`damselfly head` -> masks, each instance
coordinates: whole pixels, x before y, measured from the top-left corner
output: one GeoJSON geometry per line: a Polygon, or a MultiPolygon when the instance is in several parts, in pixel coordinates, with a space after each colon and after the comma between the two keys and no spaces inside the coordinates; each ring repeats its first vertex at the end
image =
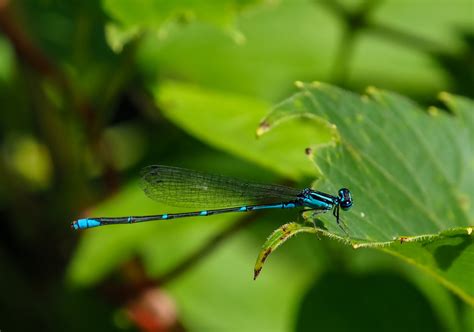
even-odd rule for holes
{"type": "Polygon", "coordinates": [[[342,188],[338,190],[339,205],[344,211],[349,210],[352,206],[353,202],[350,190],[346,188],[342,188]]]}

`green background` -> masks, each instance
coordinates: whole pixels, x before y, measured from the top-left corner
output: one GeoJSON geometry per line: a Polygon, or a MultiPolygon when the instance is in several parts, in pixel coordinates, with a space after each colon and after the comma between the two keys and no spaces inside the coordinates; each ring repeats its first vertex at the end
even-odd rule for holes
{"type": "Polygon", "coordinates": [[[349,331],[469,331],[474,328],[473,295],[473,243],[466,226],[473,225],[472,193],[473,155],[472,147],[473,47],[473,1],[405,1],[393,0],[367,1],[245,0],[113,1],[69,2],[36,0],[0,3],[0,330],[96,331],[349,331]],[[148,200],[138,187],[139,170],[150,163],[179,166],[261,182],[278,183],[302,188],[314,185],[332,193],[341,185],[351,186],[357,194],[353,211],[344,215],[354,243],[333,240],[342,235],[329,214],[321,220],[328,233],[297,235],[269,257],[259,278],[252,280],[255,260],[270,234],[282,225],[303,220],[297,211],[279,211],[185,219],[176,222],[107,227],[75,233],[68,226],[73,219],[90,216],[124,216],[183,211],[148,200]],[[305,103],[308,94],[294,81],[331,83],[320,90],[306,83],[311,97],[320,102],[321,108],[305,103]],[[385,190],[373,195],[370,189],[385,184],[387,172],[399,178],[385,190]],[[270,130],[257,138],[257,129],[264,118],[270,130]],[[378,232],[363,221],[379,222],[383,230],[378,232]],[[423,223],[425,212],[440,224],[423,223]],[[435,170],[423,161],[432,154],[435,170]],[[373,168],[369,160],[380,160],[380,168],[373,168]],[[406,235],[413,242],[401,243],[406,235]],[[403,185],[406,192],[393,189],[403,185]],[[376,200],[386,201],[387,209],[376,200]],[[429,148],[419,149],[421,141],[429,148]]]}

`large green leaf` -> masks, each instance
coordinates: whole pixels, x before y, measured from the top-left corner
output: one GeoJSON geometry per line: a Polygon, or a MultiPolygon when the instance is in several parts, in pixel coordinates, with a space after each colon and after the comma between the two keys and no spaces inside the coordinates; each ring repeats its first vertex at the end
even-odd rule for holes
{"type": "Polygon", "coordinates": [[[256,140],[255,130],[260,120],[267,112],[270,105],[264,101],[238,94],[220,92],[189,84],[168,81],[156,87],[153,91],[158,104],[168,118],[192,135],[213,146],[251,161],[292,179],[298,180],[305,176],[313,176],[315,171],[314,166],[307,162],[307,158],[304,153],[304,149],[312,144],[328,142],[334,134],[332,127],[321,121],[306,121],[298,123],[289,123],[281,128],[281,132],[269,135],[256,140]]]}
{"type": "MultiPolygon", "coordinates": [[[[325,177],[315,185],[318,189],[335,194],[338,188],[345,186],[352,190],[355,202],[351,211],[344,213],[343,217],[349,226],[349,238],[338,228],[331,215],[323,217],[322,233],[348,241],[355,247],[379,247],[420,267],[435,277],[470,303],[474,305],[474,271],[470,263],[474,254],[474,245],[472,233],[474,209],[470,200],[474,193],[474,153],[473,146],[474,120],[473,105],[471,101],[444,93],[440,96],[449,105],[452,115],[430,107],[430,112],[425,112],[414,103],[401,96],[371,88],[368,96],[359,96],[322,83],[299,83],[300,91],[276,107],[261,123],[258,132],[262,134],[288,119],[317,117],[335,125],[340,135],[335,138],[333,145],[314,149],[314,160],[325,177]]],[[[274,243],[267,243],[264,248],[276,247],[274,243]]]]}

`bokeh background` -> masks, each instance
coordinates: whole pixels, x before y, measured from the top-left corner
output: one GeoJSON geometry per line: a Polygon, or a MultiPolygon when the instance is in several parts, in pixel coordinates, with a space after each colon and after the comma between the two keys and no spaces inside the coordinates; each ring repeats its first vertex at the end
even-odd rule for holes
{"type": "Polygon", "coordinates": [[[175,165],[259,181],[306,187],[316,178],[316,168],[304,154],[304,147],[329,141],[329,134],[323,130],[306,135],[290,125],[259,140],[254,133],[261,119],[275,104],[294,93],[296,80],[328,82],[362,94],[368,85],[399,92],[426,106],[439,104],[435,96],[442,90],[470,97],[474,95],[474,1],[464,0],[353,0],[339,1],[280,0],[172,1],[132,0],[72,1],[42,0],[18,1],[0,0],[0,331],[138,331],[473,331],[474,310],[424,273],[378,250],[354,250],[336,242],[304,234],[290,241],[270,258],[258,281],[252,281],[252,269],[260,247],[272,230],[299,217],[295,212],[265,212],[248,215],[225,215],[167,223],[155,223],[72,232],[68,224],[77,217],[135,215],[179,211],[148,200],[137,185],[139,170],[149,164],[175,165]]]}

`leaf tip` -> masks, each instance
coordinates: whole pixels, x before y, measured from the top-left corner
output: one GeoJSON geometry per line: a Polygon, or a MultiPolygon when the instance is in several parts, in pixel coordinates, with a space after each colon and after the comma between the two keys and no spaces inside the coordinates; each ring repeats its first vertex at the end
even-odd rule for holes
{"type": "Polygon", "coordinates": [[[306,149],[305,147],[305,153],[308,157],[312,157],[314,153],[313,149],[311,147],[307,147],[306,149]]]}
{"type": "Polygon", "coordinates": [[[254,269],[254,275],[253,280],[256,280],[260,273],[262,269],[262,267],[261,267],[257,269],[254,269]]]}
{"type": "Polygon", "coordinates": [[[259,125],[256,131],[256,134],[257,138],[261,136],[270,130],[270,125],[267,121],[263,120],[259,125]]]}
{"type": "Polygon", "coordinates": [[[300,89],[304,88],[304,82],[298,80],[294,82],[294,85],[298,88],[300,89]]]}
{"type": "Polygon", "coordinates": [[[258,277],[268,256],[272,253],[273,249],[270,247],[260,253],[254,268],[254,281],[258,277]]]}

